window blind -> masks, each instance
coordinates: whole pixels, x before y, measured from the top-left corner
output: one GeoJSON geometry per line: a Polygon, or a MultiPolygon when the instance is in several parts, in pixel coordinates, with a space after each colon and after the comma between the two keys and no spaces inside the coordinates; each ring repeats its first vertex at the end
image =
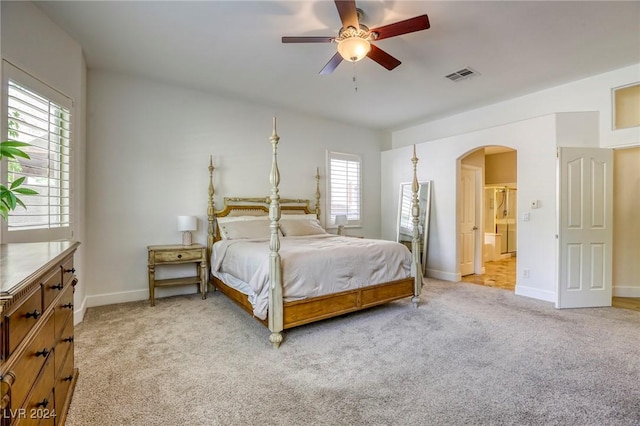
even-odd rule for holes
{"type": "Polygon", "coordinates": [[[336,215],[347,215],[348,225],[360,224],[361,220],[361,160],[358,155],[330,152],[329,157],[329,222],[334,225],[336,215]]]}
{"type": "MultiPolygon", "coordinates": [[[[7,81],[7,139],[28,143],[27,147],[21,148],[29,155],[30,159],[20,158],[16,160],[9,159],[7,163],[7,181],[11,182],[24,176],[25,180],[23,186],[37,191],[38,195],[20,196],[27,209],[20,207],[10,213],[7,223],[7,232],[70,228],[71,222],[71,190],[70,186],[71,170],[71,100],[62,98],[63,102],[53,100],[16,79],[9,77],[7,81]]],[[[57,93],[58,99],[63,97],[57,93]]],[[[38,85],[44,85],[38,81],[38,85]]]]}

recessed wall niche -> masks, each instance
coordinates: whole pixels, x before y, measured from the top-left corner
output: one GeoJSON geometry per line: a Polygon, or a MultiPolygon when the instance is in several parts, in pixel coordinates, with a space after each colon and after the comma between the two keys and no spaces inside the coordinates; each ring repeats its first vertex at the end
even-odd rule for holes
{"type": "Polygon", "coordinates": [[[613,130],[633,127],[640,126],[640,82],[612,89],[613,111],[613,130]]]}

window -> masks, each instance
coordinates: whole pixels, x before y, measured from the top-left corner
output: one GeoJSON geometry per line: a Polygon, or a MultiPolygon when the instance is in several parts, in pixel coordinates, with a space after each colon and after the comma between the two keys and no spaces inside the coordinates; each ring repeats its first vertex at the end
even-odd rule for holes
{"type": "Polygon", "coordinates": [[[335,224],[335,219],[336,215],[347,215],[348,225],[360,225],[362,212],[361,181],[361,176],[362,162],[360,156],[351,154],[332,152],[328,152],[328,215],[327,220],[330,225],[335,224]]]}
{"type": "Polygon", "coordinates": [[[23,186],[37,191],[38,195],[20,196],[27,209],[20,207],[9,213],[8,221],[3,221],[3,242],[41,241],[71,238],[71,115],[72,104],[71,100],[35,78],[4,62],[3,67],[3,115],[3,140],[9,139],[31,144],[23,149],[31,159],[8,160],[3,165],[2,182],[7,183],[24,176],[25,180],[23,186]]]}
{"type": "Polygon", "coordinates": [[[640,126],[640,83],[635,83],[633,84],[613,89],[613,130],[640,126]]]}

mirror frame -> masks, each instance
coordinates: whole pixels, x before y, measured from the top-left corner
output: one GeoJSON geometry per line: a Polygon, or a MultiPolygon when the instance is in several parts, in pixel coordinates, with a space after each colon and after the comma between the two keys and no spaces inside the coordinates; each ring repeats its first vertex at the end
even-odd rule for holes
{"type": "MultiPolygon", "coordinates": [[[[420,233],[420,241],[422,253],[421,263],[423,277],[426,273],[426,267],[428,256],[428,244],[429,228],[431,204],[431,193],[432,181],[421,181],[419,184],[419,188],[418,192],[419,196],[419,210],[420,222],[423,228],[420,233]],[[424,200],[421,199],[422,191],[426,186],[424,200]]],[[[400,227],[402,220],[402,212],[404,188],[407,188],[409,193],[412,193],[412,182],[404,182],[400,183],[399,192],[398,213],[396,231],[396,242],[401,242],[400,235],[400,227]]],[[[411,206],[408,207],[409,219],[411,219],[411,206]]]]}

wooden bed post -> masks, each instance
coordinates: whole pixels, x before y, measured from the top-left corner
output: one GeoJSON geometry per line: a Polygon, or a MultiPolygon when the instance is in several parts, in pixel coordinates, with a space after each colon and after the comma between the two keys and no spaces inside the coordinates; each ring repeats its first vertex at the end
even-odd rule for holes
{"type": "Polygon", "coordinates": [[[413,164],[412,198],[412,220],[413,224],[412,247],[412,274],[414,277],[414,294],[411,300],[417,309],[422,286],[422,271],[420,257],[421,248],[420,248],[419,225],[419,202],[418,198],[419,188],[419,183],[417,177],[417,167],[418,159],[416,155],[416,148],[414,144],[413,149],[413,156],[411,160],[413,164]]]}
{"type": "Polygon", "coordinates": [[[319,169],[317,166],[316,171],[316,177],[315,175],[316,181],[316,197],[315,210],[317,219],[320,220],[320,216],[321,212],[320,207],[320,180],[319,169]]]}
{"type": "Polygon", "coordinates": [[[208,221],[207,251],[207,258],[209,261],[209,269],[207,279],[207,288],[208,288],[211,275],[211,263],[212,247],[214,242],[215,236],[214,220],[215,220],[214,200],[213,199],[214,195],[213,176],[214,167],[212,161],[212,156],[210,156],[210,162],[208,167],[209,171],[208,201],[207,211],[208,221]]]}
{"type": "Polygon", "coordinates": [[[283,293],[282,284],[281,263],[279,251],[280,247],[280,242],[278,233],[279,229],[280,209],[279,199],[280,200],[278,185],[280,178],[277,161],[277,146],[279,139],[276,129],[276,119],[274,116],[273,121],[273,132],[270,138],[273,153],[272,162],[272,166],[270,174],[270,181],[272,188],[270,199],[269,216],[270,222],[270,263],[269,272],[270,276],[269,291],[268,325],[271,332],[269,339],[274,348],[278,348],[283,339],[282,331],[283,329],[283,293]]]}

